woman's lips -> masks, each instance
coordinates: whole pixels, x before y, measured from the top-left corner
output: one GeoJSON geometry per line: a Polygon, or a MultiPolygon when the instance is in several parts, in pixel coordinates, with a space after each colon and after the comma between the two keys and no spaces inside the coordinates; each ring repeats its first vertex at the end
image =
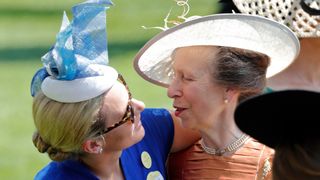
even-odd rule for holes
{"type": "Polygon", "coordinates": [[[186,110],[186,108],[184,108],[174,107],[176,108],[175,112],[175,116],[179,117],[184,110],[186,110]]]}

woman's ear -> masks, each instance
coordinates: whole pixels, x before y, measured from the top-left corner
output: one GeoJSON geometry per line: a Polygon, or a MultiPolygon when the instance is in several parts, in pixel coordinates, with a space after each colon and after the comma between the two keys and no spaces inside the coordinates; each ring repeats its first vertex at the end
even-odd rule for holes
{"type": "Polygon", "coordinates": [[[82,145],[82,150],[87,153],[100,154],[102,153],[103,149],[103,142],[100,141],[102,140],[96,139],[88,139],[90,140],[86,140],[82,145]]]}
{"type": "Polygon", "coordinates": [[[225,92],[224,101],[226,103],[228,103],[235,100],[237,101],[238,98],[240,93],[239,92],[239,91],[234,88],[226,88],[225,92]]]}

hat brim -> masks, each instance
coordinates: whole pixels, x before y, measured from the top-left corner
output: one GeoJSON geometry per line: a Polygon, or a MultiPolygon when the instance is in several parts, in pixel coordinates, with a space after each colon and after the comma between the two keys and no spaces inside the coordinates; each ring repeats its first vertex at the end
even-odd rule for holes
{"type": "Polygon", "coordinates": [[[72,103],[79,102],[91,99],[100,95],[109,90],[113,86],[117,79],[118,75],[117,71],[113,68],[109,66],[101,65],[96,65],[101,73],[102,71],[104,75],[87,77],[76,79],[70,81],[64,80],[58,80],[51,76],[45,78],[41,85],[41,89],[44,94],[49,98],[59,102],[68,103],[72,103]]]}
{"type": "Polygon", "coordinates": [[[172,62],[171,55],[174,50],[179,47],[208,45],[215,46],[222,46],[240,48],[259,52],[268,55],[271,59],[271,64],[267,71],[267,78],[279,72],[288,66],[296,57],[299,52],[300,48],[299,42],[297,38],[291,30],[285,26],[272,20],[260,16],[256,16],[240,14],[217,14],[203,17],[183,23],[160,33],[153,38],[144,45],[137,54],[134,60],[134,68],[143,78],[155,84],[162,86],[167,87],[170,82],[172,74],[172,62]]]}
{"type": "Polygon", "coordinates": [[[234,116],[236,124],[242,131],[266,145],[273,148],[284,145],[304,142],[305,140],[315,138],[320,139],[320,133],[318,123],[318,112],[320,105],[320,93],[301,90],[288,90],[284,91],[280,91],[266,94],[255,97],[240,103],[235,112],[234,116]]]}

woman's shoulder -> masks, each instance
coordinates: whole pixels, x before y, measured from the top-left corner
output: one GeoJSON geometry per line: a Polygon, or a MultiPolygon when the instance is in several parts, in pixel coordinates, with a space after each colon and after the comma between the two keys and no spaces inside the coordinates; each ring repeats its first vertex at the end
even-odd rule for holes
{"type": "Polygon", "coordinates": [[[245,145],[244,145],[242,149],[247,152],[250,153],[254,154],[259,157],[273,157],[275,150],[261,143],[255,139],[251,138],[250,138],[245,145]]]}
{"type": "Polygon", "coordinates": [[[250,145],[252,149],[255,149],[259,151],[258,162],[258,179],[260,179],[267,180],[272,178],[272,171],[271,173],[272,167],[272,163],[274,156],[275,150],[265,145],[254,139],[251,139],[251,145],[250,145]]]}
{"type": "Polygon", "coordinates": [[[141,120],[144,126],[154,126],[158,127],[159,126],[168,126],[173,127],[173,121],[172,117],[170,113],[167,109],[161,108],[145,108],[141,113],[141,120]]]}
{"type": "Polygon", "coordinates": [[[141,113],[142,116],[149,116],[158,117],[169,116],[171,117],[170,113],[167,109],[163,108],[145,108],[141,113]]]}
{"type": "Polygon", "coordinates": [[[97,180],[98,178],[94,175],[82,164],[78,161],[74,160],[65,160],[67,161],[57,162],[53,161],[51,162],[38,172],[34,178],[36,180],[50,180],[69,179],[80,179],[78,180],[86,179],[97,180]]]}
{"type": "Polygon", "coordinates": [[[58,167],[58,163],[53,161],[51,162],[44,167],[35,175],[34,179],[36,180],[49,179],[49,180],[51,179],[55,179],[55,176],[52,176],[52,173],[56,171],[57,171],[58,167]]]}

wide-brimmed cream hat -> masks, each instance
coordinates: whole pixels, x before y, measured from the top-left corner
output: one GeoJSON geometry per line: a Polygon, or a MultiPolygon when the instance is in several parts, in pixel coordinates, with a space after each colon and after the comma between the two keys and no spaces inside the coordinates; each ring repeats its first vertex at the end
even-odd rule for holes
{"type": "Polygon", "coordinates": [[[135,70],[145,79],[155,84],[167,87],[172,77],[172,63],[171,54],[176,48],[181,47],[203,45],[222,46],[240,48],[259,52],[267,55],[271,58],[271,62],[267,72],[267,78],[279,72],[288,66],[296,57],[300,50],[299,41],[293,32],[287,27],[275,21],[259,16],[240,14],[217,14],[199,18],[194,20],[188,21],[164,31],[158,34],[144,45],[137,54],[134,61],[135,70]]]}
{"type": "Polygon", "coordinates": [[[249,14],[260,15],[277,21],[286,25],[295,32],[298,37],[320,37],[320,0],[271,0],[267,1],[255,0],[232,0],[240,12],[249,14]]]}

